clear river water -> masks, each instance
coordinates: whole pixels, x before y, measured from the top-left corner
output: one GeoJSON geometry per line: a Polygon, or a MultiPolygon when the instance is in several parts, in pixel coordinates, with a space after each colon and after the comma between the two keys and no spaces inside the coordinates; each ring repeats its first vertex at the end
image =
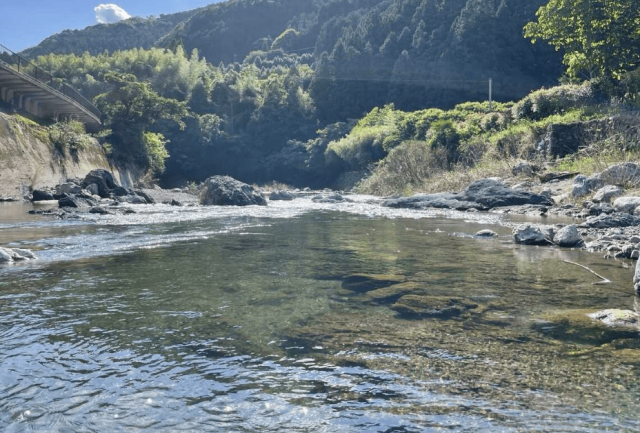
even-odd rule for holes
{"type": "Polygon", "coordinates": [[[370,197],[354,196],[354,203],[318,204],[306,198],[249,208],[207,207],[133,206],[138,213],[124,216],[91,216],[92,220],[56,220],[26,214],[29,205],[0,203],[0,246],[32,248],[40,258],[34,262],[0,266],[0,432],[563,432],[640,431],[640,340],[637,332],[602,328],[586,317],[586,312],[609,308],[633,309],[633,262],[606,260],[601,255],[578,250],[514,245],[504,215],[383,209],[370,197]],[[498,238],[480,239],[472,236],[485,227],[498,232],[498,238]],[[604,285],[590,272],[565,260],[584,265],[613,281],[604,285]]]}

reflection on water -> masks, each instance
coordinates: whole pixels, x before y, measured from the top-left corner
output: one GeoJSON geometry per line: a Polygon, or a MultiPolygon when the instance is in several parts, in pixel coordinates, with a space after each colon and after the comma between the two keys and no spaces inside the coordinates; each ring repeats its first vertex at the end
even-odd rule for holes
{"type": "Polygon", "coordinates": [[[161,205],[138,209],[141,213],[117,220],[101,217],[90,223],[41,220],[1,221],[3,242],[40,249],[39,263],[0,268],[0,426],[7,432],[198,431],[410,432],[425,431],[638,431],[640,343],[636,333],[602,329],[584,320],[583,310],[632,307],[631,268],[580,251],[514,246],[497,216],[465,215],[466,221],[445,217],[462,215],[386,210],[362,200],[352,204],[319,206],[308,200],[274,204],[269,208],[164,209],[161,205]],[[584,264],[612,280],[611,285],[594,285],[594,275],[563,260],[584,264]],[[502,234],[496,239],[476,239],[468,235],[489,227],[502,234]]]}

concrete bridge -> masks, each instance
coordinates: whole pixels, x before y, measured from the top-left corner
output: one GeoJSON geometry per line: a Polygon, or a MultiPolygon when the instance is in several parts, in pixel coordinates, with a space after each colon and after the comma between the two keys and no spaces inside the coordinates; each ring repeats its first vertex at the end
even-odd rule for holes
{"type": "Polygon", "coordinates": [[[85,123],[87,131],[94,132],[102,127],[100,111],[89,101],[68,85],[0,44],[0,100],[8,103],[37,117],[45,119],[63,119],[72,118],[85,123]]]}

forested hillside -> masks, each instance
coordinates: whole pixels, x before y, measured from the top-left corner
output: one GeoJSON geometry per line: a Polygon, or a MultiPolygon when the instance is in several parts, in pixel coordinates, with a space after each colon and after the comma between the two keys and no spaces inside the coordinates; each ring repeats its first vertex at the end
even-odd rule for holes
{"type": "Polygon", "coordinates": [[[146,18],[135,17],[112,24],[99,24],[79,30],[67,30],[49,37],[36,46],[25,50],[21,54],[29,58],[34,58],[38,56],[52,53],[59,54],[74,54],[81,55],[85,52],[95,55],[106,51],[111,52],[135,48],[151,48],[156,42],[199,10],[195,10],[146,18]]]}
{"type": "MultiPolygon", "coordinates": [[[[59,38],[51,52],[69,51],[74,53],[41,55],[36,62],[71,83],[107,113],[115,153],[127,148],[159,172],[164,168],[164,143],[170,152],[162,179],[170,183],[204,179],[211,173],[232,175],[246,181],[277,180],[299,185],[323,186],[333,182],[341,172],[362,167],[338,152],[327,150],[329,144],[344,137],[367,112],[390,104],[404,112],[432,108],[450,108],[462,102],[487,100],[489,77],[494,81],[494,100],[517,100],[538,87],[556,84],[562,72],[561,55],[542,42],[534,45],[523,37],[523,26],[535,18],[535,11],[545,0],[230,0],[205,7],[177,25],[149,49],[150,40],[119,33],[122,39],[117,44],[108,36],[119,26],[152,26],[161,34],[160,27],[149,20],[129,20],[110,26],[95,26],[82,32],[70,32],[68,42],[59,38]],[[157,112],[157,118],[140,115],[135,106],[167,107],[157,112]],[[93,50],[80,55],[78,47],[90,45],[93,50]],[[123,48],[131,44],[137,48],[113,52],[115,46],[123,48]],[[123,121],[132,112],[135,120],[123,121]],[[128,100],[116,105],[118,98],[128,100]]],[[[430,124],[421,124],[421,132],[413,137],[423,139],[430,124]]],[[[381,148],[372,161],[384,157],[389,149],[381,148]]],[[[33,50],[48,51],[45,43],[33,50]]],[[[186,17],[174,17],[173,24],[186,17]]]]}

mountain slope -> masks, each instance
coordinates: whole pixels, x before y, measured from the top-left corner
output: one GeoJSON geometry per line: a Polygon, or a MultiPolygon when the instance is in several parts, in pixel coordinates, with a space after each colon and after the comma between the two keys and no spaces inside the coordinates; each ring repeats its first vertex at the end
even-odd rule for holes
{"type": "Polygon", "coordinates": [[[112,24],[98,24],[79,30],[67,30],[49,37],[36,46],[23,50],[21,54],[29,58],[34,58],[41,55],[50,54],[72,54],[81,55],[85,52],[95,55],[106,51],[111,52],[135,48],[149,49],[161,38],[171,31],[179,24],[187,20],[201,9],[195,9],[190,11],[145,18],[135,17],[112,24]]]}

